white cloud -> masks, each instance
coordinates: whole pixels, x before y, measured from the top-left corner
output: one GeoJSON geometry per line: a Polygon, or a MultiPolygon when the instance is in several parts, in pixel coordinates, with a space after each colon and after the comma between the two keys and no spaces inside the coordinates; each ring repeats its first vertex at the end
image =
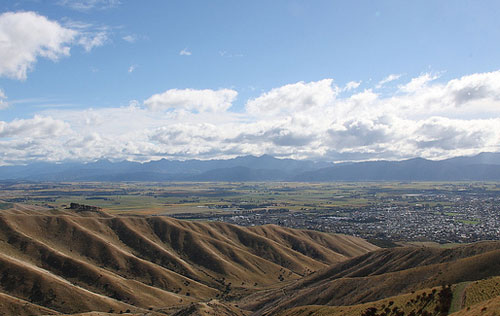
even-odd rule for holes
{"type": "Polygon", "coordinates": [[[427,73],[423,74],[418,77],[414,78],[408,83],[404,85],[399,86],[399,89],[404,92],[417,92],[427,87],[428,83],[429,83],[439,78],[439,76],[435,74],[434,74],[427,73]]]}
{"type": "Polygon", "coordinates": [[[184,56],[191,56],[192,54],[193,53],[186,48],[182,49],[179,53],[179,55],[184,56]]]}
{"type": "Polygon", "coordinates": [[[36,116],[32,119],[15,120],[9,123],[0,120],[0,138],[15,137],[41,138],[48,137],[62,136],[70,129],[69,125],[60,120],[56,120],[51,117],[36,116]]]}
{"type": "Polygon", "coordinates": [[[466,121],[456,120],[440,117],[433,117],[417,123],[415,134],[418,135],[415,139],[417,147],[424,149],[431,148],[441,150],[458,150],[475,148],[478,144],[489,145],[494,145],[494,142],[490,143],[498,134],[498,130],[497,126],[500,126],[500,119],[486,120],[472,120],[466,121]]]}
{"type": "MultiPolygon", "coordinates": [[[[493,104],[492,103],[500,100],[500,72],[495,72],[476,74],[471,75],[449,81],[446,86],[446,92],[450,97],[450,102],[454,104],[456,108],[464,105],[479,101],[493,104]]],[[[475,105],[478,106],[482,105],[475,105]]]]}
{"type": "Polygon", "coordinates": [[[137,65],[132,65],[128,68],[128,72],[130,73],[134,72],[137,67],[137,65]]]}
{"type": "Polygon", "coordinates": [[[353,160],[380,159],[400,159],[418,156],[429,158],[447,158],[452,156],[476,154],[483,151],[500,151],[500,71],[468,75],[448,81],[440,81],[431,75],[410,79],[391,95],[379,94],[369,88],[348,96],[339,93],[344,89],[335,85],[332,78],[309,83],[299,82],[272,89],[247,102],[244,112],[233,112],[230,108],[237,95],[236,91],[227,89],[215,90],[173,89],[152,96],[142,103],[133,101],[126,107],[73,110],[53,109],[31,119],[0,123],[0,164],[16,161],[35,160],[59,160],[72,159],[93,160],[101,158],[142,161],[164,158],[179,159],[202,158],[225,158],[248,154],[258,155],[269,154],[280,157],[353,160]]]}
{"type": "Polygon", "coordinates": [[[71,22],[65,23],[70,26],[63,26],[56,21],[52,21],[34,12],[8,12],[0,15],[0,77],[7,77],[20,80],[25,80],[29,71],[33,69],[39,57],[47,58],[54,61],[70,55],[70,49],[72,45],[80,45],[88,52],[95,47],[103,45],[107,39],[107,32],[103,30],[93,31],[88,29],[92,27],[87,24],[75,22],[71,22]]]}
{"type": "Polygon", "coordinates": [[[82,33],[79,38],[78,40],[78,44],[82,46],[85,50],[86,52],[90,52],[94,47],[98,47],[104,45],[108,38],[108,34],[104,31],[99,31],[101,32],[93,33],[82,33]]]}
{"type": "Polygon", "coordinates": [[[8,12],[0,15],[0,76],[4,76],[16,79],[22,80],[26,79],[27,72],[32,69],[39,56],[51,59],[55,61],[64,56],[69,56],[70,52],[70,45],[77,35],[76,31],[62,27],[59,23],[50,20],[33,12],[8,12]]]}
{"type": "Polygon", "coordinates": [[[236,98],[238,93],[236,91],[228,89],[212,90],[207,89],[203,90],[185,89],[172,89],[160,94],[156,94],[144,101],[144,104],[150,109],[155,111],[169,109],[182,109],[190,111],[195,111],[204,112],[209,111],[213,112],[226,111],[232,104],[232,103],[236,98]]]}
{"type": "Polygon", "coordinates": [[[377,83],[377,85],[375,86],[377,89],[382,87],[383,86],[387,83],[397,80],[401,77],[401,74],[391,74],[389,75],[377,83]]]}
{"type": "Polygon", "coordinates": [[[359,147],[368,146],[379,143],[383,143],[389,140],[394,141],[394,138],[390,138],[391,130],[391,126],[378,121],[377,119],[359,118],[360,119],[353,118],[346,121],[334,124],[327,132],[329,138],[328,143],[337,148],[354,147],[359,147]]]}
{"type": "Polygon", "coordinates": [[[4,90],[0,89],[0,109],[4,109],[4,108],[8,107],[7,97],[3,91],[4,90]]]}
{"type": "Polygon", "coordinates": [[[272,90],[254,99],[249,100],[246,105],[246,109],[248,113],[256,115],[276,115],[286,113],[291,113],[299,111],[305,111],[328,105],[334,99],[339,89],[332,86],[333,79],[325,79],[315,82],[311,82],[307,83],[301,82],[286,85],[272,90]]]}
{"type": "Polygon", "coordinates": [[[62,0],[58,2],[60,5],[68,7],[75,10],[82,11],[87,11],[93,9],[105,9],[114,7],[122,3],[118,0],[62,0]]]}
{"type": "Polygon", "coordinates": [[[356,89],[360,86],[361,82],[362,81],[357,82],[355,81],[351,81],[346,84],[346,85],[343,89],[343,91],[349,91],[355,89],[356,89]]]}

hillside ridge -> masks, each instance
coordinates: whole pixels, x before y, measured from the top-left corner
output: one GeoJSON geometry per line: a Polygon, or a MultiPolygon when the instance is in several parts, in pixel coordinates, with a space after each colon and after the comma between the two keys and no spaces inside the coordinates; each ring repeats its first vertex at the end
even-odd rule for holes
{"type": "Polygon", "coordinates": [[[24,315],[58,312],[63,313],[124,311],[128,310],[137,312],[160,309],[166,306],[179,306],[216,299],[233,300],[270,286],[278,286],[333,264],[378,248],[361,239],[342,235],[335,235],[311,231],[289,229],[271,225],[247,228],[223,223],[189,222],[161,216],[141,217],[114,216],[100,212],[85,212],[68,209],[46,211],[25,207],[0,212],[0,294],[0,303],[15,300],[31,302],[24,315]]]}

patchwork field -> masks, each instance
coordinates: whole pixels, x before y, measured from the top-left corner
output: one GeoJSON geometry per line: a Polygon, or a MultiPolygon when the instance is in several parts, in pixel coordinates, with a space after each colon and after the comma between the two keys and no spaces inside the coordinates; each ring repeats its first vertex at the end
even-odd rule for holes
{"type": "MultiPolygon", "coordinates": [[[[12,202],[21,202],[27,204],[58,208],[73,202],[98,206],[117,214],[169,214],[187,212],[193,213],[222,212],[226,207],[231,210],[240,207],[249,209],[262,208],[277,209],[285,207],[293,211],[319,211],[334,208],[351,208],[364,207],[378,203],[385,203],[389,205],[440,205],[445,206],[454,204],[447,195],[471,193],[483,193],[500,194],[500,186],[496,183],[459,183],[416,182],[412,183],[384,182],[350,183],[346,182],[336,183],[259,182],[253,183],[224,182],[178,183],[172,182],[154,183],[114,182],[37,183],[0,181],[0,200],[5,201],[0,204],[0,209],[10,207],[12,202]]],[[[449,216],[457,215],[452,212],[444,212],[449,216]]]]}

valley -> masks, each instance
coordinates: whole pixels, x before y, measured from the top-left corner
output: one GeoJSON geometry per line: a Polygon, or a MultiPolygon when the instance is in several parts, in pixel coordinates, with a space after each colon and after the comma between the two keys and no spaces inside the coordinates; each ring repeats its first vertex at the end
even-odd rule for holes
{"type": "Polygon", "coordinates": [[[15,315],[116,315],[278,315],[386,316],[419,315],[475,315],[480,305],[481,315],[494,315],[500,308],[500,241],[496,241],[499,189],[497,183],[230,183],[96,183],[2,182],[0,220],[0,314],[15,315]],[[435,233],[451,227],[464,229],[476,239],[461,239],[457,229],[453,238],[442,239],[416,235],[421,227],[435,233]],[[473,233],[480,229],[494,229],[488,236],[473,233]],[[399,235],[394,235],[391,227],[399,227],[399,235]]]}

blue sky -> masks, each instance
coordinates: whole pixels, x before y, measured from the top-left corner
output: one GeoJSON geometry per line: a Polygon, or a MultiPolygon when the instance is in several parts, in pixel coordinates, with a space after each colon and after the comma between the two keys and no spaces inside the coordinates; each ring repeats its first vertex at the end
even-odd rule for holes
{"type": "Polygon", "coordinates": [[[500,149],[498,71],[500,67],[500,4],[496,1],[158,1],[76,0],[30,1],[4,1],[0,5],[0,129],[0,164],[14,164],[37,160],[51,161],[108,159],[145,161],[153,159],[220,158],[249,154],[327,160],[401,159],[418,155],[437,159],[500,149]]]}

